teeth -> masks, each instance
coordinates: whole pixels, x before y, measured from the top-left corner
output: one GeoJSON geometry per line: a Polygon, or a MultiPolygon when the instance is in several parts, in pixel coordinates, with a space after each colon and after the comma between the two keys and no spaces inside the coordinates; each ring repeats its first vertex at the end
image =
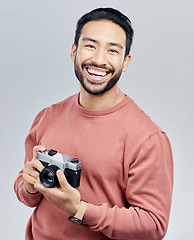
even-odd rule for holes
{"type": "Polygon", "coordinates": [[[103,77],[108,73],[104,72],[98,71],[91,69],[88,68],[88,72],[91,74],[93,74],[99,76],[103,76],[103,77]]]}

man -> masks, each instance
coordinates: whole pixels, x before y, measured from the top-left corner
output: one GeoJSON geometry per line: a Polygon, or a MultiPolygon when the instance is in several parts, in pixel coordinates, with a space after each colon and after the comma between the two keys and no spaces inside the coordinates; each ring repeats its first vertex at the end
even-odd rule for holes
{"type": "Polygon", "coordinates": [[[19,200],[30,207],[36,207],[28,223],[26,231],[26,239],[47,239],[51,240],[58,239],[120,239],[143,240],[162,239],[166,232],[169,218],[173,184],[173,167],[170,143],[165,133],[127,96],[118,88],[118,81],[122,71],[126,71],[131,58],[130,51],[133,35],[133,31],[130,20],[118,11],[110,8],[100,8],[87,13],[78,21],[74,43],[71,52],[71,58],[74,63],[75,73],[80,83],[80,93],[70,97],[41,111],[36,117],[25,142],[26,157],[24,166],[15,182],[15,191],[19,200]],[[57,170],[57,177],[61,186],[52,188],[47,188],[42,185],[39,179],[39,173],[44,167],[37,158],[37,152],[46,149],[54,149],[61,153],[67,154],[72,158],[78,158],[82,164],[81,183],[77,189],[70,186],[61,170],[57,170]]]}

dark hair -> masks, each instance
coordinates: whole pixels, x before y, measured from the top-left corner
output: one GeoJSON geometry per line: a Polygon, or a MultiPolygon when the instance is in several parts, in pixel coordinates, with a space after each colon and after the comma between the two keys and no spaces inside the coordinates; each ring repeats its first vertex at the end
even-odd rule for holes
{"type": "Polygon", "coordinates": [[[92,21],[99,20],[103,20],[103,19],[111,21],[116,24],[117,24],[121,27],[122,27],[126,34],[126,47],[125,56],[127,56],[129,54],[132,42],[133,41],[134,31],[132,27],[131,22],[128,17],[127,17],[119,11],[115,9],[111,8],[97,8],[88,13],[84,14],[78,21],[77,23],[75,35],[74,42],[77,48],[81,32],[81,31],[83,27],[87,22],[92,21]]]}

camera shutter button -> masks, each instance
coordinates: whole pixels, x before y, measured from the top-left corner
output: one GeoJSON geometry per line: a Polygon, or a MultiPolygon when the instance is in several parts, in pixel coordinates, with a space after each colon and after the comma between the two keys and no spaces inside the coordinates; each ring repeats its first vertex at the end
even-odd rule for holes
{"type": "Polygon", "coordinates": [[[79,163],[79,160],[76,158],[74,158],[70,161],[73,163],[79,163]]]}
{"type": "Polygon", "coordinates": [[[57,151],[52,149],[48,151],[48,155],[52,157],[53,156],[58,153],[57,152],[57,151]]]}

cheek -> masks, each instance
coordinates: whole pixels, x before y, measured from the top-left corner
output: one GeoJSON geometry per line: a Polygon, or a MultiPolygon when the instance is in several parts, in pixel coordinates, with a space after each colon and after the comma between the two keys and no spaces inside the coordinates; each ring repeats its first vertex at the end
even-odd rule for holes
{"type": "Polygon", "coordinates": [[[78,68],[81,69],[81,66],[83,62],[82,61],[80,57],[79,56],[78,54],[75,59],[75,63],[78,68]]]}
{"type": "Polygon", "coordinates": [[[92,53],[93,52],[89,51],[83,49],[79,51],[78,55],[78,59],[80,63],[82,63],[86,61],[87,61],[87,60],[92,58],[92,53]]]}
{"type": "Polygon", "coordinates": [[[118,58],[120,59],[113,59],[115,60],[111,62],[111,64],[115,70],[117,73],[117,71],[121,71],[123,67],[123,63],[122,59],[118,58]]]}

